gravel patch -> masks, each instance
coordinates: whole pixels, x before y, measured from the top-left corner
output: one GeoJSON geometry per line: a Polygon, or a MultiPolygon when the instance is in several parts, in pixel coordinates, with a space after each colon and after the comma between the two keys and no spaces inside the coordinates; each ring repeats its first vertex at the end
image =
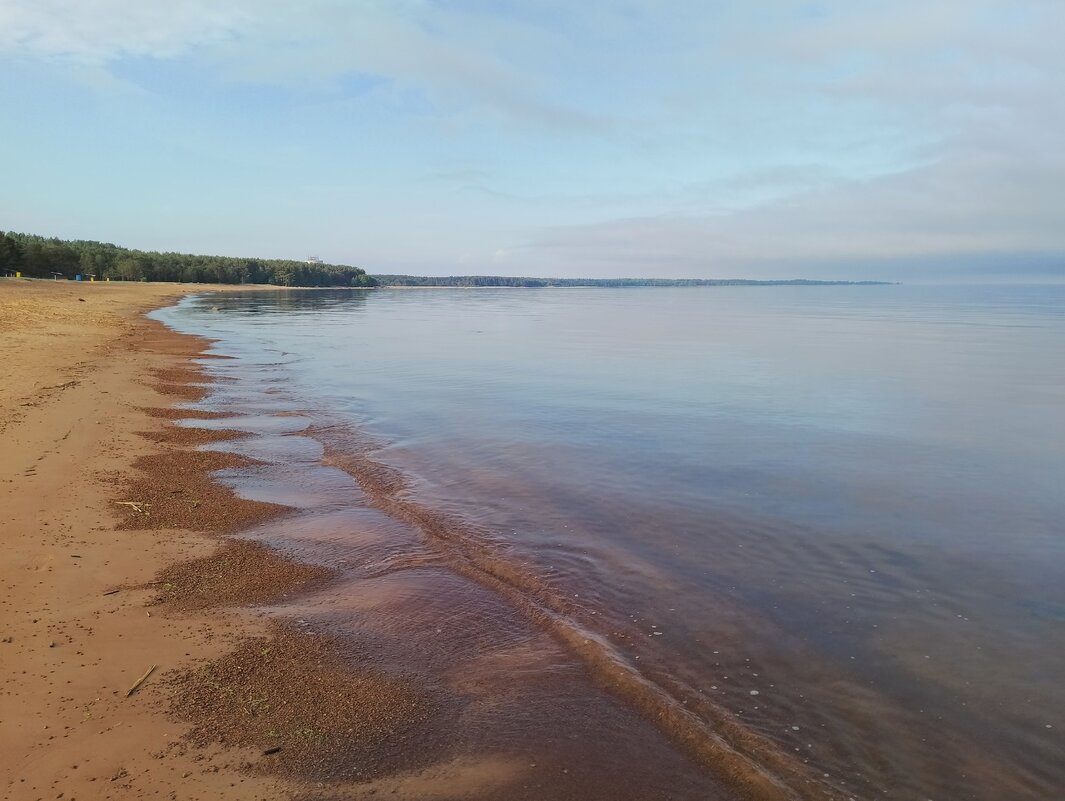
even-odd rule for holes
{"type": "Polygon", "coordinates": [[[333,636],[302,631],[288,624],[274,623],[271,635],[243,640],[233,652],[193,670],[167,677],[173,690],[171,714],[192,726],[185,739],[197,746],[219,745],[256,748],[263,755],[247,769],[308,781],[333,782],[362,781],[422,767],[442,759],[447,750],[440,719],[454,712],[454,701],[443,692],[405,678],[358,667],[358,655],[351,644],[333,636]]]}
{"type": "Polygon", "coordinates": [[[135,461],[136,473],[128,479],[120,497],[114,499],[126,513],[117,528],[131,530],[156,529],[181,529],[217,533],[232,533],[276,517],[288,511],[287,506],[240,499],[229,489],[211,480],[209,474],[215,470],[253,465],[254,461],[240,456],[209,451],[169,450],[161,453],[142,457],[135,461]],[[133,502],[136,506],[121,505],[133,502]]]}
{"type": "Polygon", "coordinates": [[[154,583],[157,588],[155,603],[181,610],[199,610],[213,607],[263,604],[300,590],[307,590],[326,581],[332,573],[328,568],[296,562],[263,545],[245,540],[226,539],[211,555],[169,566],[158,574],[154,583]]]}

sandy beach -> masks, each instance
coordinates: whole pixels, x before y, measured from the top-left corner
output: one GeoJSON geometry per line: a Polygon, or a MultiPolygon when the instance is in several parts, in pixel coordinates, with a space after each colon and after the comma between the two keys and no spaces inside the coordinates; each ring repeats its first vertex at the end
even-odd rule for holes
{"type": "MultiPolygon", "coordinates": [[[[69,798],[283,798],[276,781],[237,768],[262,757],[260,749],[189,750],[177,744],[186,727],[174,722],[162,702],[166,673],[219,655],[243,635],[262,634],[263,624],[212,612],[207,601],[158,604],[157,577],[166,567],[209,556],[219,547],[216,539],[200,533],[203,514],[184,515],[149,497],[125,498],[121,494],[142,488],[148,474],[133,467],[137,459],[162,461],[171,469],[184,464],[185,475],[173,474],[164,491],[178,493],[188,487],[203,489],[210,464],[198,464],[179,448],[194,443],[198,435],[168,434],[165,411],[175,399],[197,395],[186,361],[208,343],[174,334],[143,317],[141,312],[203,287],[156,284],[134,285],[7,281],[0,284],[0,330],[4,343],[0,476],[0,534],[5,554],[0,566],[0,662],[5,677],[0,699],[0,794],[4,799],[69,798]],[[140,503],[147,516],[120,501],[140,503]],[[154,666],[136,692],[128,691],[154,666]]],[[[211,497],[198,504],[226,529],[276,510],[254,508],[215,486],[211,497]]],[[[281,580],[303,580],[282,570],[281,580]]]]}
{"type": "Polygon", "coordinates": [[[287,507],[242,499],[209,478],[212,471],[252,463],[236,455],[196,449],[203,444],[247,436],[234,431],[176,427],[172,420],[218,416],[172,406],[206,395],[205,379],[193,362],[211,343],[172,332],[143,314],[191,292],[222,291],[239,287],[152,284],[120,285],[9,281],[0,284],[0,332],[6,342],[0,477],[0,531],[5,557],[0,566],[0,657],[5,680],[0,697],[0,796],[4,799],[264,799],[374,796],[449,798],[482,790],[510,777],[493,759],[437,761],[444,745],[433,722],[443,712],[442,700],[414,683],[361,666],[341,639],[309,633],[253,608],[329,582],[330,570],[296,562],[259,544],[224,536],[287,513],[287,507]]]}

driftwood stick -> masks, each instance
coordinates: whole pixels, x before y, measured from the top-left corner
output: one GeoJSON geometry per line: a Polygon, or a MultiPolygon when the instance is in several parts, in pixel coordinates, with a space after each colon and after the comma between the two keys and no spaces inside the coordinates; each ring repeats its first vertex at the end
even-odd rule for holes
{"type": "Polygon", "coordinates": [[[140,687],[155,670],[158,665],[152,664],[147,670],[130,688],[125,695],[125,697],[129,697],[140,688],[140,687]]]}
{"type": "Polygon", "coordinates": [[[115,501],[116,504],[127,506],[142,514],[148,515],[147,508],[151,506],[149,502],[115,501]]]}

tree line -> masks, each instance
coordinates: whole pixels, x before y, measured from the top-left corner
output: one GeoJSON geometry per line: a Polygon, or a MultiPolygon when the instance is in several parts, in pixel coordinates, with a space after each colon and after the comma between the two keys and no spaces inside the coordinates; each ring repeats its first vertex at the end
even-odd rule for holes
{"type": "Polygon", "coordinates": [[[591,279],[577,278],[543,278],[492,276],[448,276],[444,277],[393,275],[375,275],[375,280],[382,286],[437,287],[677,287],[712,286],[841,285],[865,285],[886,283],[875,281],[826,281],[806,279],[767,280],[739,279],[689,279],[633,278],[591,279]]]}
{"type": "Polygon", "coordinates": [[[27,277],[48,278],[56,274],[68,279],[78,274],[111,280],[239,284],[271,284],[296,287],[329,286],[373,287],[378,283],[360,267],[288,260],[228,257],[134,250],[107,243],[83,240],[64,240],[21,233],[0,231],[0,274],[20,273],[27,277]]]}

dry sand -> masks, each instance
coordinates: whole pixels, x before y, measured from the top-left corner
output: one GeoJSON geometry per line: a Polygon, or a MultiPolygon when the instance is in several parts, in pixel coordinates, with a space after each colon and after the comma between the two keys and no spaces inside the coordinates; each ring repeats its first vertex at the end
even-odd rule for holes
{"type": "MultiPolygon", "coordinates": [[[[188,612],[203,601],[158,605],[160,586],[150,584],[168,565],[213,554],[218,540],[192,531],[172,499],[153,498],[160,511],[147,531],[133,508],[117,505],[121,493],[145,491],[133,462],[140,459],[179,473],[170,486],[203,488],[205,465],[187,465],[165,448],[196,443],[199,435],[167,434],[166,410],[174,400],[196,397],[187,360],[207,343],[170,333],[140,313],[200,287],[153,284],[132,285],[0,280],[0,335],[3,339],[0,434],[0,619],[0,797],[7,799],[269,799],[289,797],[292,789],[260,773],[240,769],[264,758],[260,748],[190,750],[172,745],[188,731],[165,712],[165,672],[222,656],[240,637],[266,634],[266,623],[207,610],[188,612]],[[126,698],[129,687],[152,665],[159,666],[136,693],[126,698]]],[[[277,510],[247,507],[216,489],[204,504],[218,522],[213,527],[227,530],[277,510]]],[[[274,564],[277,581],[304,581],[313,577],[274,564]]]]}

